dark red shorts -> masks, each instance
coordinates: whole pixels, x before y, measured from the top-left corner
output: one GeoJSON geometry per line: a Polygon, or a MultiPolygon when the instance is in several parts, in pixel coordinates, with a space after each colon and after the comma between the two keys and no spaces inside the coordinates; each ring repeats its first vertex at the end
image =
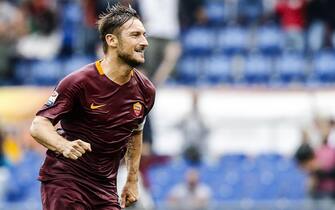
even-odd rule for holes
{"type": "Polygon", "coordinates": [[[59,181],[54,179],[53,181],[41,182],[41,193],[43,210],[119,210],[121,209],[118,203],[109,201],[103,200],[89,190],[85,186],[68,181],[64,180],[59,181]]]}

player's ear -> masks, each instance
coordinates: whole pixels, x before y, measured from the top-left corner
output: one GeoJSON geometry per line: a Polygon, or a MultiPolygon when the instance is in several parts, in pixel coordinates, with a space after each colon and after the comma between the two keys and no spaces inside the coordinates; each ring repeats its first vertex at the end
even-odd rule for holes
{"type": "Polygon", "coordinates": [[[113,34],[107,34],[106,33],[105,38],[107,45],[114,48],[117,47],[118,41],[117,36],[113,34]]]}

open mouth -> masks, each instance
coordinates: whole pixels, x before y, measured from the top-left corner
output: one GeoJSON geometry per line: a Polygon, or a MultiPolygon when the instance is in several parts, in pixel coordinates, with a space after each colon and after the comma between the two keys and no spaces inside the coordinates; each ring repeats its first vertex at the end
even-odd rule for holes
{"type": "Polygon", "coordinates": [[[144,48],[138,48],[134,50],[136,51],[135,52],[139,53],[144,54],[144,48]]]}

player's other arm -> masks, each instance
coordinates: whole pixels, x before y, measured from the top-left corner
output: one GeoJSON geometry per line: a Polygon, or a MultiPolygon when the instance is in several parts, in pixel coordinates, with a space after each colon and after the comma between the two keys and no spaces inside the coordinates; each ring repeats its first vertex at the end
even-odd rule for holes
{"type": "Polygon", "coordinates": [[[121,195],[121,207],[124,208],[129,206],[133,203],[136,202],[139,196],[138,190],[139,168],[142,148],[142,144],[143,132],[142,130],[138,131],[134,131],[132,138],[129,142],[127,147],[127,151],[125,157],[125,159],[127,167],[128,174],[127,179],[127,181],[123,189],[123,191],[121,195]]]}
{"type": "Polygon", "coordinates": [[[65,157],[76,160],[80,157],[87,151],[91,151],[91,147],[90,144],[81,140],[69,141],[64,138],[57,133],[56,128],[52,124],[49,119],[41,116],[36,116],[33,121],[30,128],[30,133],[33,138],[39,143],[48,149],[61,154],[65,157]]]}

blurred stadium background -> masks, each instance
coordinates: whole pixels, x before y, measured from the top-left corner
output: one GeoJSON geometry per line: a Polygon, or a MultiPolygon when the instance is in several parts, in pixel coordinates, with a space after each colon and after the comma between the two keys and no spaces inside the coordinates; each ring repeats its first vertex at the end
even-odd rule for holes
{"type": "MultiPolygon", "coordinates": [[[[168,199],[173,186],[185,180],[184,175],[189,168],[197,168],[202,182],[208,186],[211,192],[209,207],[191,207],[187,209],[272,210],[303,210],[335,209],[332,199],[315,199],[310,193],[310,176],[301,169],[293,159],[296,150],[305,138],[315,148],[319,148],[326,137],[330,146],[335,146],[333,124],[328,122],[335,116],[335,2],[330,0],[178,0],[153,0],[151,4],[149,0],[120,1],[138,9],[142,16],[159,13],[156,22],[161,22],[163,27],[175,29],[178,34],[176,39],[169,37],[155,37],[169,40],[178,46],[171,52],[177,54],[180,48],[181,53],[175,66],[171,63],[172,72],[167,78],[157,81],[157,99],[151,118],[152,133],[146,139],[142,164],[143,185],[154,205],[153,209],[186,209],[188,201],[177,204],[178,208],[171,206],[168,199]],[[170,23],[179,25],[163,25],[170,22],[167,10],[176,15],[170,23]]],[[[53,88],[61,78],[82,66],[99,59],[101,51],[95,25],[96,18],[109,5],[118,1],[96,0],[0,0],[0,114],[3,152],[0,152],[0,210],[41,210],[38,173],[45,151],[30,138],[28,128],[34,114],[47,99],[53,88]]],[[[147,27],[149,39],[154,36],[147,27]]]]}

